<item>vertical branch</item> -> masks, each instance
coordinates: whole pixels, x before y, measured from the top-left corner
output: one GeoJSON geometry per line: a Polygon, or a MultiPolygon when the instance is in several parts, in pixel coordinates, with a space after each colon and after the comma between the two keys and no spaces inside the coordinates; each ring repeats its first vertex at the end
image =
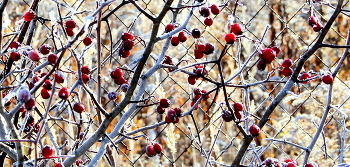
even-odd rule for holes
{"type": "MultiPolygon", "coordinates": [[[[101,55],[102,57],[101,52],[101,13],[102,15],[101,10],[98,14],[97,19],[97,29],[96,27],[97,35],[97,53],[98,63],[97,72],[97,99],[98,103],[101,103],[101,55]]],[[[99,123],[101,123],[102,122],[101,113],[98,109],[97,112],[99,123]]]]}

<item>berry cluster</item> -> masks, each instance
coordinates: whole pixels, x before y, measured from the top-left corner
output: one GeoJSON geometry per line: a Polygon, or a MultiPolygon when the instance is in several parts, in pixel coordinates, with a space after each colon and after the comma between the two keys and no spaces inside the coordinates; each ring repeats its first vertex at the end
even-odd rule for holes
{"type": "MultiPolygon", "coordinates": [[[[235,103],[231,104],[231,108],[235,111],[233,113],[235,117],[237,120],[241,120],[243,116],[243,112],[244,108],[242,103],[235,103]]],[[[233,116],[229,110],[224,110],[226,111],[223,111],[222,117],[225,122],[229,122],[233,120],[234,120],[233,116]]]]}
{"type": "Polygon", "coordinates": [[[211,13],[215,15],[218,15],[220,12],[220,10],[217,5],[214,4],[209,7],[211,8],[207,7],[201,7],[199,11],[200,15],[205,18],[203,22],[206,26],[211,26],[213,24],[213,20],[210,16],[211,13]]]}
{"type": "Polygon", "coordinates": [[[281,67],[282,67],[281,74],[287,77],[291,76],[293,72],[293,69],[291,67],[293,63],[294,62],[290,59],[286,59],[282,62],[281,67]]]}
{"type": "MultiPolygon", "coordinates": [[[[193,99],[191,103],[190,104],[191,107],[193,107],[198,100],[203,96],[204,96],[203,99],[204,100],[206,100],[210,98],[210,94],[206,94],[208,93],[208,91],[203,89],[203,90],[199,88],[194,88],[193,95],[193,99]]],[[[193,109],[197,110],[199,107],[199,105],[198,105],[193,109]]],[[[201,102],[200,100],[199,104],[201,102]]]]}
{"type": "Polygon", "coordinates": [[[118,68],[116,69],[110,73],[111,78],[114,79],[114,80],[117,85],[128,84],[128,81],[124,78],[122,69],[118,68]]]}
{"type": "Polygon", "coordinates": [[[134,46],[135,45],[134,40],[134,35],[131,33],[123,33],[121,39],[122,37],[122,42],[120,47],[119,50],[119,54],[122,58],[126,58],[130,56],[131,54],[131,50],[134,46]]]}
{"type": "Polygon", "coordinates": [[[188,38],[186,32],[184,31],[180,31],[182,32],[179,32],[177,36],[173,36],[171,39],[171,43],[173,46],[177,46],[180,42],[184,42],[187,41],[188,38]]]}
{"type": "MultiPolygon", "coordinates": [[[[179,119],[182,115],[182,110],[179,108],[175,108],[173,109],[169,109],[165,118],[165,122],[168,123],[178,123],[179,121],[179,119]]],[[[158,110],[158,107],[157,108],[158,110]]]]}
{"type": "Polygon", "coordinates": [[[156,155],[156,154],[160,154],[162,151],[162,146],[158,143],[156,143],[152,145],[148,145],[146,148],[146,153],[148,157],[152,157],[156,155]]]}
{"type": "Polygon", "coordinates": [[[82,74],[81,78],[82,76],[82,80],[85,84],[86,83],[90,80],[90,75],[89,77],[90,71],[90,70],[88,66],[82,66],[81,69],[82,74]]]}
{"type": "Polygon", "coordinates": [[[312,27],[315,32],[319,32],[322,28],[323,30],[323,26],[321,22],[316,17],[312,16],[311,15],[308,19],[308,24],[312,27]]]}
{"type": "MultiPolygon", "coordinates": [[[[32,115],[28,115],[28,118],[24,127],[23,131],[26,133],[30,132],[32,130],[37,133],[39,131],[40,127],[40,126],[37,122],[35,125],[35,120],[33,116],[32,115]]],[[[19,110],[20,113],[22,113],[22,116],[20,117],[24,118],[26,114],[26,109],[23,107],[22,106],[19,110]]]]}
{"type": "Polygon", "coordinates": [[[212,54],[214,51],[215,47],[214,45],[210,43],[202,44],[202,43],[198,41],[195,45],[194,54],[194,55],[196,59],[200,59],[206,55],[212,54]]]}
{"type": "Polygon", "coordinates": [[[265,48],[261,49],[259,55],[260,59],[257,65],[257,67],[259,70],[263,70],[265,69],[267,64],[271,64],[274,59],[278,56],[281,51],[280,47],[276,46],[269,48],[265,48]]]}
{"type": "Polygon", "coordinates": [[[195,65],[193,70],[193,74],[194,73],[198,75],[189,75],[188,79],[188,83],[192,85],[194,85],[201,75],[207,75],[208,73],[208,71],[206,70],[204,65],[195,65]]]}
{"type": "Polygon", "coordinates": [[[75,35],[73,34],[75,34],[73,30],[74,30],[75,27],[76,29],[76,22],[72,19],[67,21],[66,20],[65,27],[65,28],[67,35],[71,37],[75,35]]]}
{"type": "MultiPolygon", "coordinates": [[[[166,55],[165,56],[162,64],[166,64],[170,65],[175,66],[173,62],[172,63],[172,58],[170,56],[166,55]]],[[[175,70],[176,69],[169,68],[169,72],[171,72],[175,70]]]]}

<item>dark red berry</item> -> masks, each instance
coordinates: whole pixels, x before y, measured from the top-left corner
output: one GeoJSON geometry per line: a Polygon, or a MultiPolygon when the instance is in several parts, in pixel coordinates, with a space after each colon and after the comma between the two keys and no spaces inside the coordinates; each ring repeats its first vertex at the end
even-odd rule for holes
{"type": "Polygon", "coordinates": [[[75,32],[74,34],[73,28],[65,28],[67,35],[71,37],[72,36],[74,36],[75,32]]]}
{"type": "Polygon", "coordinates": [[[282,49],[278,46],[274,46],[270,48],[275,51],[276,55],[276,57],[280,54],[281,50],[282,49]]]}
{"type": "Polygon", "coordinates": [[[131,51],[129,50],[125,50],[122,46],[119,50],[119,54],[122,58],[126,58],[130,56],[131,55],[131,51]]]}
{"type": "Polygon", "coordinates": [[[131,33],[123,33],[122,36],[122,40],[124,41],[129,40],[133,40],[134,39],[134,35],[131,33]]]}
{"type": "Polygon", "coordinates": [[[28,56],[31,60],[36,62],[40,60],[40,57],[38,51],[36,49],[32,49],[32,50],[28,52],[28,56]]]}
{"type": "Polygon", "coordinates": [[[281,74],[287,77],[291,76],[293,74],[293,70],[289,67],[285,68],[284,67],[281,71],[281,74]]]}
{"type": "Polygon", "coordinates": [[[230,112],[231,111],[226,110],[224,112],[223,110],[222,118],[225,122],[229,122],[233,120],[233,118],[230,112]]]}
{"type": "Polygon", "coordinates": [[[232,44],[237,40],[236,35],[232,33],[227,33],[229,34],[226,34],[224,38],[226,42],[226,44],[232,44]]]}
{"type": "Polygon", "coordinates": [[[288,159],[284,160],[284,162],[289,163],[297,164],[297,162],[295,160],[291,159],[288,159]]]}
{"type": "Polygon", "coordinates": [[[192,75],[191,74],[188,78],[188,83],[192,85],[194,85],[196,83],[197,77],[192,75]]]}
{"type": "Polygon", "coordinates": [[[89,46],[92,42],[92,38],[90,37],[86,37],[83,39],[83,43],[85,46],[89,46]]]}
{"type": "Polygon", "coordinates": [[[48,158],[52,156],[54,154],[55,150],[55,149],[48,145],[45,145],[42,149],[42,154],[44,158],[48,158]]]}
{"type": "Polygon", "coordinates": [[[261,59],[260,59],[257,64],[257,66],[258,70],[263,71],[266,67],[267,64],[261,59]]]}
{"type": "Polygon", "coordinates": [[[73,110],[78,113],[81,113],[85,111],[85,108],[83,104],[81,103],[75,103],[73,106],[73,110]]]}
{"type": "Polygon", "coordinates": [[[163,114],[165,112],[165,108],[162,107],[158,105],[156,109],[156,110],[159,114],[163,114]]]}
{"type": "Polygon", "coordinates": [[[196,48],[199,52],[204,53],[206,50],[206,46],[204,44],[198,43],[195,45],[195,50],[196,48]]]}
{"type": "Polygon", "coordinates": [[[83,164],[85,162],[81,159],[79,159],[76,161],[76,165],[79,166],[83,164]]]}
{"type": "Polygon", "coordinates": [[[165,27],[165,31],[166,33],[170,32],[175,29],[175,25],[170,23],[171,24],[166,25],[165,27]]]}
{"type": "Polygon", "coordinates": [[[82,66],[81,68],[81,72],[84,74],[90,74],[90,70],[88,66],[82,66]]]}
{"type": "Polygon", "coordinates": [[[165,122],[168,123],[172,123],[172,120],[167,116],[165,116],[165,122]]]}
{"type": "Polygon", "coordinates": [[[122,69],[118,68],[116,70],[112,71],[110,75],[113,79],[118,78],[122,78],[123,77],[123,73],[122,69]]]}
{"type": "Polygon", "coordinates": [[[51,64],[56,64],[58,57],[57,55],[52,53],[53,54],[50,54],[47,58],[48,62],[51,64]]]}
{"type": "Polygon", "coordinates": [[[206,51],[203,53],[207,55],[209,54],[212,54],[214,51],[215,50],[215,46],[210,43],[206,43],[205,45],[206,51]]]}
{"type": "Polygon", "coordinates": [[[297,164],[295,164],[291,162],[288,163],[284,166],[287,167],[298,167],[297,164]]]}
{"type": "Polygon", "coordinates": [[[159,154],[160,153],[162,152],[162,146],[158,143],[156,143],[152,146],[154,147],[154,151],[159,154]]]}
{"type": "Polygon", "coordinates": [[[176,110],[171,109],[169,111],[168,109],[167,116],[167,117],[171,119],[173,121],[175,121],[177,116],[176,112],[174,111],[176,110]]]}
{"type": "Polygon", "coordinates": [[[178,34],[178,38],[180,42],[185,42],[187,39],[188,38],[186,33],[183,31],[182,31],[178,34]]]}
{"type": "Polygon", "coordinates": [[[113,91],[108,93],[108,98],[113,101],[117,99],[118,96],[117,92],[113,91]]]}
{"type": "Polygon", "coordinates": [[[293,62],[291,59],[286,59],[282,62],[281,66],[287,68],[292,66],[293,62]]]}
{"type": "Polygon", "coordinates": [[[21,44],[17,41],[13,41],[10,45],[9,47],[11,48],[18,49],[20,45],[21,44]]]}
{"type": "Polygon", "coordinates": [[[301,81],[303,81],[305,82],[301,82],[301,83],[306,84],[312,82],[310,80],[306,81],[303,80],[307,80],[307,79],[311,78],[311,75],[308,73],[301,73],[303,74],[299,75],[298,79],[301,81]]]}
{"type": "Polygon", "coordinates": [[[39,51],[40,53],[45,55],[50,53],[50,51],[52,48],[50,45],[46,44],[43,45],[39,47],[39,51]]]}
{"type": "Polygon", "coordinates": [[[207,26],[211,26],[213,23],[213,19],[210,17],[206,17],[204,21],[204,24],[207,26]]]}
{"type": "Polygon", "coordinates": [[[159,105],[164,108],[166,108],[170,106],[170,101],[168,99],[164,98],[163,98],[159,100],[159,105]]]}
{"type": "Polygon", "coordinates": [[[10,56],[9,58],[13,61],[18,61],[21,57],[20,53],[18,52],[12,52],[11,51],[10,56]]]}
{"type": "Polygon", "coordinates": [[[54,76],[57,83],[63,83],[65,79],[65,76],[62,72],[58,71],[54,76]]]}
{"type": "Polygon", "coordinates": [[[29,115],[27,120],[26,125],[34,125],[35,120],[33,116],[31,115],[29,115]]]}
{"type": "Polygon", "coordinates": [[[173,36],[171,39],[171,43],[173,46],[177,46],[180,42],[178,37],[177,36],[173,36]]]}
{"type": "Polygon", "coordinates": [[[23,19],[26,21],[32,21],[36,16],[35,12],[32,10],[27,11],[23,16],[23,19]]]}
{"type": "Polygon", "coordinates": [[[305,164],[304,167],[318,167],[318,166],[315,162],[312,162],[305,164]]]}
{"type": "Polygon", "coordinates": [[[153,145],[148,145],[146,148],[146,153],[148,157],[152,157],[156,155],[156,153],[153,145]]]}
{"type": "Polygon", "coordinates": [[[196,59],[200,59],[204,57],[204,52],[201,51],[197,49],[194,50],[194,55],[196,59]]]}
{"type": "Polygon", "coordinates": [[[43,99],[47,99],[50,98],[51,94],[52,93],[48,90],[44,88],[41,90],[41,96],[43,99]]]}
{"type": "Polygon", "coordinates": [[[75,28],[76,26],[76,22],[73,20],[68,20],[67,22],[66,20],[65,26],[66,24],[66,28],[75,28]]]}
{"type": "Polygon", "coordinates": [[[326,74],[328,75],[324,75],[322,78],[322,81],[326,84],[331,84],[333,82],[333,78],[332,75],[326,74]]]}
{"type": "Polygon", "coordinates": [[[172,64],[172,58],[170,56],[166,55],[165,55],[164,59],[163,64],[172,64]]]}
{"type": "Polygon", "coordinates": [[[26,104],[24,104],[26,109],[28,110],[32,110],[35,106],[36,103],[34,99],[32,98],[29,99],[29,100],[24,103],[26,104]]]}
{"type": "Polygon", "coordinates": [[[129,82],[126,81],[128,80],[126,80],[122,77],[120,78],[115,78],[114,80],[117,85],[121,85],[129,82]]]}
{"type": "Polygon", "coordinates": [[[200,38],[201,34],[200,30],[197,28],[196,28],[192,30],[192,36],[195,38],[200,38]]]}
{"type": "Polygon", "coordinates": [[[318,21],[314,16],[310,16],[308,19],[308,23],[310,26],[314,26],[318,21]]]}
{"type": "Polygon", "coordinates": [[[210,6],[211,13],[215,15],[218,15],[220,12],[220,10],[217,5],[213,4],[210,6]]]}
{"type": "Polygon", "coordinates": [[[240,23],[236,23],[232,25],[231,24],[230,30],[232,31],[230,32],[236,35],[242,35],[243,33],[243,27],[240,23]]]}
{"type": "Polygon", "coordinates": [[[182,110],[179,108],[175,108],[173,109],[176,113],[177,117],[181,117],[182,115],[182,110]]]}
{"type": "Polygon", "coordinates": [[[317,23],[312,26],[314,27],[312,27],[315,32],[318,32],[323,29],[323,25],[321,23],[317,22],[317,23]]]}
{"type": "Polygon", "coordinates": [[[201,7],[199,11],[200,15],[204,17],[208,17],[210,14],[210,9],[207,7],[201,7]]]}
{"type": "Polygon", "coordinates": [[[82,140],[85,134],[85,132],[80,132],[79,135],[79,139],[82,140]]]}
{"type": "Polygon", "coordinates": [[[250,134],[254,136],[258,136],[259,135],[261,131],[259,127],[256,125],[254,124],[250,126],[249,130],[250,134]]]}
{"type": "MultiPolygon", "coordinates": [[[[192,107],[195,105],[196,101],[192,101],[190,104],[191,108],[192,107]]],[[[199,105],[196,105],[194,109],[195,110],[197,110],[199,107],[199,105]]]]}
{"type": "Polygon", "coordinates": [[[124,50],[131,50],[134,46],[135,45],[134,41],[133,41],[129,39],[126,40],[122,42],[124,43],[122,45],[124,50]]]}
{"type": "Polygon", "coordinates": [[[70,95],[70,93],[68,89],[69,88],[63,87],[59,90],[58,95],[58,96],[64,100],[67,100],[70,95]]]}
{"type": "Polygon", "coordinates": [[[234,111],[243,111],[244,109],[243,104],[239,103],[234,103],[233,106],[234,111]]]}
{"type": "Polygon", "coordinates": [[[55,163],[54,167],[64,167],[62,163],[55,163]]]}
{"type": "Polygon", "coordinates": [[[243,116],[243,115],[242,111],[235,111],[234,114],[235,115],[236,119],[241,120],[243,116]]]}
{"type": "Polygon", "coordinates": [[[262,53],[258,56],[262,57],[260,58],[263,59],[265,63],[269,64],[275,59],[276,55],[276,53],[273,49],[269,48],[265,48],[261,50],[262,53]]]}
{"type": "Polygon", "coordinates": [[[85,74],[82,74],[82,79],[83,83],[85,83],[86,84],[90,79],[89,75],[85,74]]]}
{"type": "Polygon", "coordinates": [[[207,94],[208,93],[208,91],[203,89],[202,91],[201,89],[201,94],[203,94],[204,98],[203,96],[203,99],[206,100],[210,98],[210,94],[207,94]],[[206,95],[204,96],[204,94],[206,94],[208,95],[206,95]]]}

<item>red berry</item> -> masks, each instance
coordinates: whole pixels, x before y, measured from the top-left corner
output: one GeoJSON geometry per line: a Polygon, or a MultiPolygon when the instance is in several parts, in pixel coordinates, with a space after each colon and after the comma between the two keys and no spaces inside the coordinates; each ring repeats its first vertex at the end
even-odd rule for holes
{"type": "Polygon", "coordinates": [[[276,55],[276,53],[273,49],[269,48],[265,48],[260,51],[263,52],[259,55],[264,61],[265,63],[269,64],[275,59],[276,55]]]}
{"type": "Polygon", "coordinates": [[[275,51],[276,55],[276,57],[280,54],[281,50],[282,49],[278,46],[274,46],[270,48],[275,51]]]}
{"type": "Polygon", "coordinates": [[[164,59],[163,64],[172,64],[172,58],[170,56],[166,55],[165,55],[164,59]]]}
{"type": "Polygon", "coordinates": [[[181,117],[182,115],[182,110],[179,108],[175,108],[173,109],[176,113],[177,117],[181,117]]]}
{"type": "Polygon", "coordinates": [[[52,156],[54,154],[55,150],[55,149],[48,145],[45,145],[42,149],[42,153],[43,157],[48,158],[52,156]]]}
{"type": "Polygon", "coordinates": [[[281,66],[287,68],[292,66],[293,62],[291,59],[286,59],[282,62],[281,66]]]}
{"type": "Polygon", "coordinates": [[[9,48],[11,48],[18,49],[20,45],[21,44],[17,41],[13,41],[10,45],[9,48]]]}
{"type": "Polygon", "coordinates": [[[194,55],[196,59],[200,59],[204,57],[204,52],[199,51],[201,50],[195,49],[194,51],[194,55]]]}
{"type": "Polygon", "coordinates": [[[165,112],[165,108],[164,108],[159,105],[158,105],[156,110],[159,114],[163,114],[165,112]]]}
{"type": "Polygon", "coordinates": [[[318,166],[315,162],[312,162],[305,164],[304,167],[318,167],[318,166]]]}
{"type": "Polygon", "coordinates": [[[195,45],[195,49],[196,49],[200,52],[202,53],[206,51],[206,46],[204,44],[198,43],[195,45]]]}
{"type": "MultiPolygon", "coordinates": [[[[206,100],[210,98],[210,94],[208,94],[204,96],[203,99],[206,100]]],[[[209,92],[206,90],[201,90],[201,92],[203,95],[209,92]]]]}
{"type": "Polygon", "coordinates": [[[226,34],[224,38],[226,42],[226,44],[232,44],[237,40],[236,35],[232,33],[227,33],[229,34],[226,34]]]}
{"type": "Polygon", "coordinates": [[[158,143],[156,143],[152,146],[154,147],[154,151],[159,154],[160,153],[162,152],[162,146],[158,143]]]}
{"type": "Polygon", "coordinates": [[[314,16],[310,16],[308,19],[308,24],[311,26],[315,25],[318,21],[314,16]]]}
{"type": "Polygon", "coordinates": [[[129,84],[127,83],[123,83],[125,84],[122,84],[120,88],[123,92],[127,92],[128,88],[129,88],[129,84]]]}
{"type": "Polygon", "coordinates": [[[233,118],[230,112],[231,111],[226,110],[224,112],[223,110],[222,118],[225,122],[229,122],[233,120],[233,118]]]}
{"type": "Polygon", "coordinates": [[[172,121],[167,115],[165,118],[165,122],[168,123],[172,123],[172,121]]]}
{"type": "Polygon", "coordinates": [[[148,145],[146,148],[146,153],[148,157],[152,157],[156,155],[156,153],[153,145],[148,145]]]}
{"type": "Polygon", "coordinates": [[[65,76],[62,72],[58,71],[54,76],[57,83],[63,83],[65,79],[65,76]]]}
{"type": "Polygon", "coordinates": [[[210,43],[206,43],[205,45],[206,51],[203,53],[207,55],[209,54],[212,54],[214,51],[215,50],[215,46],[210,43]]]}
{"type": "Polygon", "coordinates": [[[23,16],[23,19],[26,21],[32,21],[36,16],[35,12],[34,11],[30,9],[30,10],[26,12],[23,16]]]}
{"type": "Polygon", "coordinates": [[[51,94],[52,93],[48,90],[44,88],[41,90],[41,96],[43,99],[47,99],[50,98],[51,94]]]}
{"type": "Polygon", "coordinates": [[[301,82],[301,83],[306,84],[312,82],[309,80],[310,81],[305,81],[303,80],[306,80],[312,77],[311,76],[309,73],[301,73],[303,74],[299,75],[298,79],[305,82],[301,82]]]}
{"type": "Polygon", "coordinates": [[[233,106],[234,111],[243,111],[244,109],[243,104],[239,103],[234,103],[233,106]]]}
{"type": "Polygon", "coordinates": [[[27,120],[26,125],[34,125],[35,120],[33,116],[31,115],[29,115],[27,120]]]}
{"type": "Polygon", "coordinates": [[[314,26],[313,24],[313,27],[312,27],[315,32],[319,32],[322,28],[323,30],[323,25],[321,23],[317,22],[314,26]]]}
{"type": "Polygon", "coordinates": [[[200,38],[201,34],[200,30],[197,28],[196,28],[192,30],[192,36],[195,38],[200,38]]]}
{"type": "Polygon", "coordinates": [[[68,20],[67,22],[66,20],[65,26],[66,24],[66,28],[75,28],[76,26],[76,22],[73,20],[68,20]]]}
{"type": "Polygon", "coordinates": [[[281,71],[282,75],[286,76],[287,77],[291,76],[293,74],[293,70],[289,67],[285,68],[284,67],[281,71]]]}
{"type": "Polygon", "coordinates": [[[47,59],[50,64],[56,64],[58,57],[56,54],[52,53],[53,54],[48,55],[47,59]]]}
{"type": "Polygon", "coordinates": [[[125,83],[129,83],[122,77],[120,78],[115,78],[114,81],[117,85],[121,85],[125,83]]]}
{"type": "Polygon", "coordinates": [[[168,99],[164,98],[163,98],[159,100],[159,105],[164,108],[166,108],[170,106],[170,101],[168,99]]]}
{"type": "Polygon", "coordinates": [[[243,27],[240,23],[236,23],[232,25],[231,25],[230,29],[233,34],[238,35],[242,35],[243,33],[243,27]]]}
{"type": "Polygon", "coordinates": [[[74,33],[73,28],[65,28],[67,35],[71,37],[72,36],[74,36],[74,33]]]}
{"type": "Polygon", "coordinates": [[[193,92],[195,96],[196,95],[201,95],[201,93],[202,93],[200,88],[194,88],[193,92]]]}
{"type": "Polygon", "coordinates": [[[333,81],[333,77],[331,75],[327,74],[328,75],[324,75],[322,78],[322,81],[326,84],[331,84],[333,81]]]}
{"type": "Polygon", "coordinates": [[[125,50],[125,49],[121,47],[119,50],[119,54],[122,58],[126,58],[130,56],[131,55],[131,51],[129,50],[125,50]]]}
{"type": "Polygon", "coordinates": [[[82,140],[85,134],[85,132],[80,132],[79,135],[79,139],[82,140]]]}
{"type": "Polygon", "coordinates": [[[166,25],[165,27],[165,31],[166,33],[170,32],[175,29],[175,25],[170,23],[171,24],[166,25]]]}
{"type": "Polygon", "coordinates": [[[83,164],[85,162],[81,159],[79,159],[76,161],[76,165],[79,166],[83,164]]]}
{"type": "Polygon", "coordinates": [[[51,90],[52,88],[52,82],[48,79],[47,78],[43,84],[43,88],[47,90],[51,90]]]}
{"type": "Polygon", "coordinates": [[[192,85],[194,85],[196,83],[197,77],[195,76],[190,75],[188,78],[188,83],[192,85]]]}
{"type": "Polygon", "coordinates": [[[45,55],[50,53],[50,51],[52,48],[50,45],[46,44],[43,45],[39,47],[39,51],[40,53],[45,55]]]}
{"type": "Polygon", "coordinates": [[[177,36],[173,36],[171,39],[171,43],[173,46],[177,46],[180,42],[178,37],[177,36]]]}
{"type": "Polygon", "coordinates": [[[21,57],[20,53],[18,52],[12,52],[11,51],[10,56],[9,58],[13,61],[18,61],[21,57]]]}
{"type": "Polygon", "coordinates": [[[69,88],[63,87],[59,90],[58,95],[58,96],[64,100],[67,100],[70,95],[70,93],[68,89],[69,88]]]}
{"type": "Polygon", "coordinates": [[[128,39],[124,41],[123,41],[122,45],[124,50],[131,50],[134,46],[135,45],[134,41],[133,41],[129,39],[128,39]]]}
{"type": "Polygon", "coordinates": [[[83,39],[83,43],[85,46],[89,46],[92,42],[92,38],[90,37],[86,37],[83,39]]]}
{"type": "Polygon", "coordinates": [[[168,109],[167,116],[167,117],[171,119],[173,121],[175,121],[177,116],[177,112],[176,114],[175,110],[171,109],[169,111],[168,109]]]}
{"type": "Polygon", "coordinates": [[[194,70],[194,74],[195,73],[199,75],[204,75],[208,74],[208,71],[206,69],[200,68],[198,68],[194,70]]]}
{"type": "Polygon", "coordinates": [[[187,35],[184,31],[180,31],[182,32],[179,32],[178,37],[179,41],[181,42],[185,42],[187,39],[187,35]]]}
{"type": "Polygon", "coordinates": [[[129,40],[133,40],[134,39],[134,35],[131,33],[123,33],[122,36],[122,40],[124,41],[129,40]]]}
{"type": "Polygon", "coordinates": [[[36,49],[32,49],[32,50],[28,52],[28,56],[31,60],[36,62],[40,60],[40,57],[38,51],[36,49]]]}
{"type": "Polygon", "coordinates": [[[297,164],[295,164],[291,162],[288,163],[284,166],[287,167],[297,167],[297,164]]]}
{"type": "Polygon", "coordinates": [[[78,113],[81,113],[85,111],[85,108],[83,104],[81,103],[75,103],[73,106],[73,110],[78,113]]]}
{"type": "Polygon", "coordinates": [[[55,163],[54,167],[64,167],[62,163],[55,163]]]}
{"type": "Polygon", "coordinates": [[[213,23],[213,19],[210,17],[206,17],[204,21],[204,24],[207,26],[211,26],[213,23]]]}
{"type": "Polygon", "coordinates": [[[81,72],[84,74],[90,74],[90,70],[88,66],[82,66],[81,68],[81,72]]]}
{"type": "Polygon", "coordinates": [[[263,70],[265,69],[267,64],[262,60],[262,59],[258,61],[257,66],[258,70],[262,71],[263,70]]]}
{"type": "Polygon", "coordinates": [[[295,160],[291,159],[288,159],[284,160],[284,162],[289,163],[297,164],[297,162],[295,160]]]}
{"type": "Polygon", "coordinates": [[[108,98],[113,101],[117,99],[118,96],[117,92],[113,91],[108,93],[108,98]]]}
{"type": "Polygon", "coordinates": [[[210,6],[211,13],[215,15],[218,15],[220,12],[220,10],[217,5],[213,4],[210,6]]]}
{"type": "Polygon", "coordinates": [[[208,7],[201,7],[199,11],[200,15],[204,17],[208,17],[210,15],[210,11],[208,7]]]}
{"type": "Polygon", "coordinates": [[[18,112],[25,113],[26,111],[25,107],[21,107],[18,111],[18,112]]]}
{"type": "Polygon", "coordinates": [[[243,115],[242,111],[235,111],[234,114],[236,118],[236,119],[241,120],[241,119],[243,115]]]}
{"type": "Polygon", "coordinates": [[[90,79],[89,75],[85,74],[82,74],[82,79],[83,83],[85,83],[86,84],[90,79]]]}
{"type": "Polygon", "coordinates": [[[256,125],[255,124],[251,125],[251,127],[249,129],[250,134],[254,136],[258,136],[259,135],[261,131],[259,127],[256,125]]]}

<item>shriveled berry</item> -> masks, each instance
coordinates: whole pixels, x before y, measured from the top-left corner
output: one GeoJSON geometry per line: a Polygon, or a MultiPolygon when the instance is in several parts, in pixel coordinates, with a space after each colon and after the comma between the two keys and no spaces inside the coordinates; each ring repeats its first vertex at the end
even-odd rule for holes
{"type": "Polygon", "coordinates": [[[163,64],[172,64],[172,59],[169,55],[165,55],[163,62],[163,64]]]}
{"type": "Polygon", "coordinates": [[[66,24],[66,28],[75,28],[76,26],[76,22],[73,20],[68,20],[67,22],[66,20],[65,26],[66,24]]]}
{"type": "Polygon", "coordinates": [[[287,68],[292,66],[293,62],[291,59],[286,59],[282,62],[281,66],[287,68]]]}
{"type": "Polygon", "coordinates": [[[117,92],[113,91],[108,93],[108,98],[113,101],[117,99],[118,96],[117,92]]]}
{"type": "Polygon", "coordinates": [[[259,126],[258,128],[258,126],[254,124],[250,126],[249,130],[250,134],[254,136],[258,136],[260,133],[261,131],[259,126]]]}
{"type": "Polygon", "coordinates": [[[232,33],[227,33],[229,34],[226,34],[224,38],[226,42],[226,44],[232,44],[237,40],[236,35],[232,33]]]}
{"type": "Polygon", "coordinates": [[[21,57],[20,53],[18,52],[12,52],[11,51],[10,56],[9,58],[13,61],[18,61],[21,57]]]}
{"type": "Polygon", "coordinates": [[[84,74],[90,74],[90,70],[88,66],[82,66],[81,68],[81,72],[84,74]]]}
{"type": "Polygon", "coordinates": [[[322,78],[322,81],[326,84],[331,84],[333,82],[333,78],[332,75],[326,74],[328,75],[324,75],[322,78]]]}
{"type": "Polygon", "coordinates": [[[123,83],[125,84],[122,84],[120,88],[123,92],[127,92],[129,87],[129,84],[127,83],[123,83]]]}
{"type": "Polygon", "coordinates": [[[158,143],[156,143],[152,146],[154,147],[154,151],[159,154],[160,153],[162,152],[162,146],[158,143]]]}
{"type": "Polygon", "coordinates": [[[218,15],[220,12],[220,10],[217,5],[213,4],[210,6],[211,13],[215,15],[218,15]]]}
{"type": "Polygon", "coordinates": [[[200,38],[201,34],[201,31],[197,28],[196,28],[192,30],[192,36],[195,38],[200,38]]]}
{"type": "Polygon", "coordinates": [[[210,9],[207,7],[201,7],[199,11],[200,15],[204,17],[208,17],[210,14],[210,9]]]}
{"type": "Polygon", "coordinates": [[[92,41],[92,38],[90,37],[86,37],[83,39],[83,43],[86,47],[87,46],[91,45],[92,41]]]}
{"type": "Polygon", "coordinates": [[[177,36],[173,36],[171,39],[171,43],[173,46],[177,46],[180,42],[178,37],[177,36]]]}
{"type": "Polygon", "coordinates": [[[85,108],[83,104],[81,103],[75,103],[73,106],[73,110],[78,113],[81,113],[85,111],[85,108]]]}
{"type": "Polygon", "coordinates": [[[159,105],[164,108],[166,108],[170,106],[170,101],[168,99],[164,98],[163,98],[159,100],[159,105]]]}
{"type": "Polygon", "coordinates": [[[44,88],[41,90],[41,96],[43,99],[47,99],[50,98],[51,94],[52,93],[48,90],[44,88]]]}
{"type": "Polygon", "coordinates": [[[31,115],[29,115],[27,120],[26,125],[34,125],[35,120],[33,116],[31,115]]]}
{"type": "Polygon", "coordinates": [[[28,52],[28,56],[30,60],[31,59],[33,61],[37,62],[41,59],[40,58],[38,51],[36,49],[32,49],[32,50],[28,52]]]}
{"type": "Polygon", "coordinates": [[[52,48],[50,45],[46,44],[43,45],[39,47],[39,51],[40,53],[45,55],[50,53],[50,51],[52,48]]]}
{"type": "Polygon", "coordinates": [[[236,35],[242,35],[243,33],[243,28],[242,24],[238,23],[233,23],[235,24],[232,24],[230,28],[231,32],[232,33],[236,35]]]}
{"type": "Polygon", "coordinates": [[[275,51],[276,57],[280,54],[281,50],[282,49],[278,46],[274,46],[270,48],[275,51]]]}
{"type": "Polygon", "coordinates": [[[204,21],[204,24],[207,26],[211,26],[213,23],[213,19],[210,17],[206,17],[204,21]]]}
{"type": "Polygon", "coordinates": [[[52,53],[53,54],[48,55],[47,59],[50,64],[56,64],[57,60],[58,60],[58,56],[56,54],[52,53]]]}
{"type": "Polygon", "coordinates": [[[152,157],[156,155],[156,153],[153,145],[148,145],[146,148],[146,153],[148,157],[152,157]]]}
{"type": "Polygon", "coordinates": [[[69,88],[63,87],[59,90],[58,95],[58,96],[64,100],[67,100],[70,95],[70,93],[68,89],[69,88]]]}
{"type": "Polygon", "coordinates": [[[42,149],[42,153],[43,157],[48,158],[52,156],[54,154],[55,150],[54,148],[48,145],[45,145],[42,149]]]}
{"type": "Polygon", "coordinates": [[[287,77],[291,76],[293,74],[293,70],[289,67],[285,68],[284,67],[281,71],[281,74],[287,77]]]}
{"type": "Polygon", "coordinates": [[[180,42],[185,42],[187,39],[188,38],[186,33],[184,31],[181,31],[180,33],[179,31],[178,38],[180,42]]]}
{"type": "Polygon", "coordinates": [[[26,21],[32,21],[36,16],[35,12],[34,11],[30,9],[30,10],[26,12],[23,16],[23,19],[26,21]]]}
{"type": "Polygon", "coordinates": [[[170,23],[171,24],[166,25],[165,27],[165,31],[166,33],[170,32],[175,29],[175,25],[170,23]]]}

